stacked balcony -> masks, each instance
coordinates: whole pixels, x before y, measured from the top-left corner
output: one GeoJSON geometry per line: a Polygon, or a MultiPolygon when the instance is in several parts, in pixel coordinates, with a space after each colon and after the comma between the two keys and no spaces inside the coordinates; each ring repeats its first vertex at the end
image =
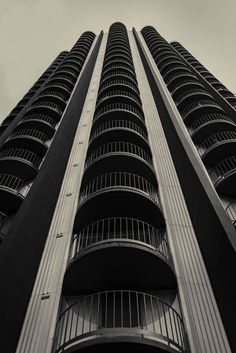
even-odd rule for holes
{"type": "Polygon", "coordinates": [[[67,53],[68,52],[63,52],[58,55],[58,56],[45,72],[40,77],[36,82],[20,101],[18,103],[16,106],[3,121],[1,125],[0,126],[0,136],[22,110],[25,106],[28,102],[29,103],[33,96],[35,95],[42,85],[50,76],[56,69],[64,59],[66,57],[67,53]]]}
{"type": "Polygon", "coordinates": [[[234,109],[236,109],[236,99],[235,95],[231,92],[218,80],[197,60],[179,43],[177,42],[172,42],[171,44],[184,58],[187,61],[191,64],[193,68],[199,72],[205,80],[213,86],[224,99],[226,99],[229,104],[231,104],[234,109]]]}
{"type": "MultiPolygon", "coordinates": [[[[0,149],[0,193],[1,197],[0,218],[0,229],[1,239],[3,239],[10,222],[22,203],[35,179],[57,130],[68,101],[75,85],[87,55],[94,39],[95,35],[90,32],[85,32],[80,38],[69,54],[63,52],[52,66],[37,83],[33,87],[37,90],[37,84],[41,85],[39,91],[36,95],[32,95],[33,91],[27,94],[27,99],[31,99],[31,103],[27,110],[10,135],[0,149]],[[55,64],[57,67],[55,71],[55,64]]],[[[19,113],[19,107],[17,107],[17,113],[19,113]]]]}
{"type": "Polygon", "coordinates": [[[181,55],[217,89],[220,89],[219,82],[193,57],[181,46],[177,43],[168,44],[152,27],[145,27],[142,31],[143,36],[150,50],[162,77],[166,84],[189,132],[205,165],[213,184],[222,200],[223,205],[233,224],[236,224],[235,202],[236,195],[234,187],[236,180],[236,156],[235,152],[236,142],[236,125],[200,81],[193,72],[187,66],[181,55]]]}
{"type": "Polygon", "coordinates": [[[152,352],[186,352],[186,339],[179,307],[174,305],[178,300],[176,279],[166,233],[166,228],[159,197],[156,177],[153,167],[152,158],[144,116],[126,28],[123,24],[115,23],[110,28],[93,121],[81,186],[78,206],[74,222],[69,258],[63,284],[63,298],[55,338],[55,352],[96,352],[112,350],[116,352],[123,348],[132,350],[152,352]]]}

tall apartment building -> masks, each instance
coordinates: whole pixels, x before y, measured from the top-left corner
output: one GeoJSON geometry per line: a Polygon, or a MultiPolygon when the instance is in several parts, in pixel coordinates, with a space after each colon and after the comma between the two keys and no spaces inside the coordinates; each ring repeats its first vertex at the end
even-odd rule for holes
{"type": "Polygon", "coordinates": [[[0,229],[1,236],[0,255],[0,314],[1,318],[0,339],[1,351],[5,353],[53,353],[127,351],[145,352],[228,353],[236,351],[234,327],[236,290],[233,282],[236,259],[236,193],[234,187],[236,176],[236,98],[188,52],[178,42],[168,43],[153,27],[147,26],[140,32],[127,30],[122,23],[114,23],[107,33],[94,34],[85,31],[70,51],[61,53],[3,122],[0,128],[0,229]]]}

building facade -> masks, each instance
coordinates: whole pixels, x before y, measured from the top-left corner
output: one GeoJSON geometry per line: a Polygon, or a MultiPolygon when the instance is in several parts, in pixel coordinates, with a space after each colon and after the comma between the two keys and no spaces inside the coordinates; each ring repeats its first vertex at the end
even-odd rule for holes
{"type": "Polygon", "coordinates": [[[234,328],[236,290],[232,284],[235,265],[236,235],[236,204],[234,186],[236,175],[236,122],[235,97],[190,54],[178,42],[168,43],[153,27],[147,26],[140,32],[127,30],[122,23],[114,23],[106,33],[85,32],[70,51],[61,53],[3,122],[0,128],[0,230],[2,242],[0,248],[0,278],[2,285],[0,311],[2,319],[0,344],[3,352],[34,353],[104,352],[125,350],[155,352],[228,353],[236,351],[234,328]]]}

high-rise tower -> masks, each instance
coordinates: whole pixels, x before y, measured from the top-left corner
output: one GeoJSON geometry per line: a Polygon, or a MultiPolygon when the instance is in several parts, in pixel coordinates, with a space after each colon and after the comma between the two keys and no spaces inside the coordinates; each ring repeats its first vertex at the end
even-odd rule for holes
{"type": "Polygon", "coordinates": [[[119,350],[157,352],[232,353],[236,346],[234,334],[235,294],[229,274],[236,262],[235,215],[235,194],[233,186],[236,173],[234,150],[236,138],[236,118],[233,98],[216,87],[196,66],[184,48],[176,43],[168,44],[153,27],[146,27],[140,32],[127,30],[122,23],[114,23],[107,33],[98,36],[85,31],[70,52],[62,52],[2,124],[0,140],[0,228],[3,241],[0,248],[0,279],[4,289],[1,293],[0,308],[3,335],[1,343],[3,352],[32,353],[106,352],[119,350]]]}

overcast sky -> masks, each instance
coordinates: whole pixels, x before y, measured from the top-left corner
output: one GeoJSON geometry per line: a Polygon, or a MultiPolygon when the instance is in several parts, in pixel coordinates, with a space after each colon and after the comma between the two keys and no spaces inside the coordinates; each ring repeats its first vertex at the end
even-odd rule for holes
{"type": "Polygon", "coordinates": [[[82,32],[88,30],[98,33],[102,29],[106,32],[112,22],[121,21],[130,29],[135,26],[138,31],[145,25],[153,25],[168,41],[177,40],[182,44],[218,78],[232,91],[236,93],[236,28],[235,24],[236,0],[100,0],[0,0],[0,35],[1,45],[0,68],[0,121],[4,119],[7,114],[22,97],[39,76],[53,60],[60,51],[71,48],[82,32]]]}

